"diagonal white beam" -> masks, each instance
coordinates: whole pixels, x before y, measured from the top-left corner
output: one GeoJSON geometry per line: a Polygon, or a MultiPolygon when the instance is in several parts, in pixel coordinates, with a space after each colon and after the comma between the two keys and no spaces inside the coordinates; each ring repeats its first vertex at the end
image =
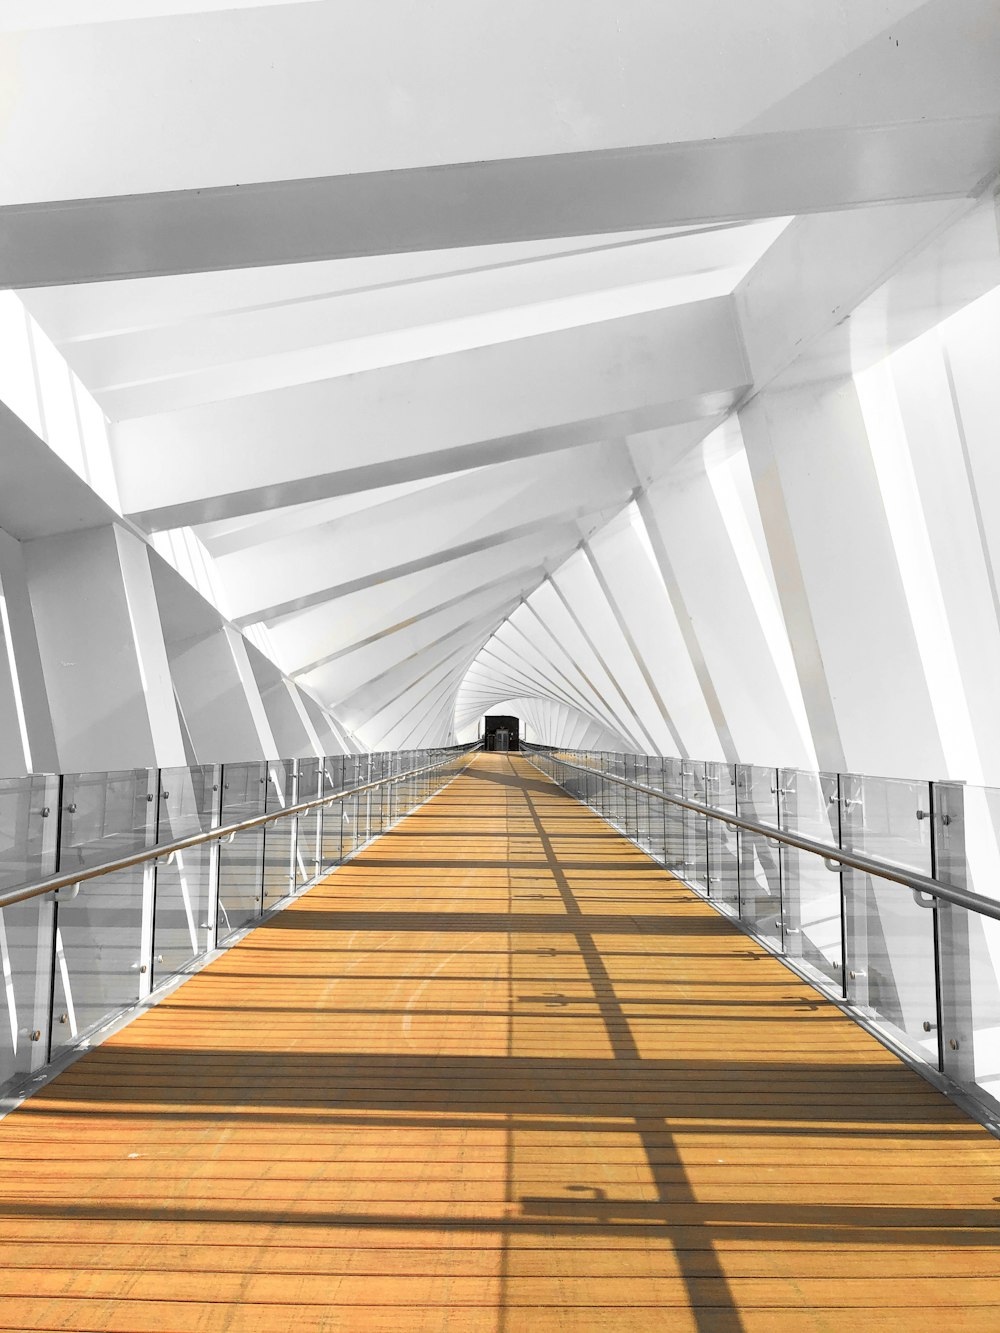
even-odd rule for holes
{"type": "Polygon", "coordinates": [[[116,424],[113,440],[119,489],[125,509],[148,531],[214,521],[244,514],[566,449],[682,421],[709,418],[733,405],[750,385],[731,297],[718,298],[564,329],[334,379],[324,379],[116,424]]]}
{"type": "Polygon", "coordinates": [[[524,659],[517,651],[501,639],[498,632],[481,651],[480,660],[483,665],[494,662],[499,663],[502,671],[510,678],[521,680],[530,693],[558,699],[574,707],[579,707],[579,703],[572,693],[537,665],[524,659]],[[508,653],[515,661],[509,660],[508,653]]]}
{"type": "Polygon", "coordinates": [[[432,685],[418,694],[414,694],[424,678],[416,682],[391,702],[383,705],[366,719],[360,729],[365,730],[373,737],[372,743],[376,745],[382,743],[400,727],[404,721],[419,710],[423,712],[428,706],[427,700],[436,697],[439,691],[456,689],[473,652],[467,645],[452,654],[427,674],[439,673],[432,685]],[[387,726],[382,715],[388,712],[393,717],[387,726]],[[399,711],[401,702],[405,706],[399,711]]]}
{"type": "Polygon", "coordinates": [[[672,716],[636,641],[628,622],[589,543],[585,541],[581,548],[587,560],[604,598],[621,632],[623,638],[662,719],[678,749],[678,754],[683,758],[687,758],[688,754],[672,716]]]}
{"type": "Polygon", "coordinates": [[[573,662],[567,651],[546,621],[539,613],[530,597],[524,599],[524,605],[542,631],[551,641],[557,651],[567,659],[598,703],[597,710],[592,705],[585,710],[589,713],[598,715],[602,724],[610,727],[631,743],[638,752],[642,747],[611,703],[585,671],[580,663],[573,662]]]}
{"type": "Polygon", "coordinates": [[[291,679],[296,679],[320,668],[341,660],[375,644],[391,638],[432,617],[456,607],[482,593],[497,592],[501,602],[509,601],[508,590],[517,587],[523,596],[544,577],[544,569],[537,566],[533,568],[520,569],[480,585],[473,589],[465,589],[453,596],[432,606],[427,607],[404,619],[350,643],[320,658],[289,673],[291,679]]]}
{"type": "Polygon", "coordinates": [[[546,580],[547,585],[551,588],[603,671],[614,687],[621,701],[635,719],[636,726],[646,738],[650,753],[656,754],[659,748],[643,722],[640,714],[629,705],[628,699],[614,672],[578,613],[554,577],[550,576],[546,580]]]}
{"type": "Polygon", "coordinates": [[[356,684],[356,674],[348,683],[348,688],[338,691],[336,677],[331,683],[328,677],[329,667],[321,675],[325,695],[335,700],[338,707],[350,710],[354,699],[368,696],[384,682],[407,673],[413,665],[423,663],[443,645],[451,645],[458,636],[476,638],[484,625],[492,625],[503,619],[517,603],[518,595],[508,592],[507,596],[498,602],[491,598],[485,609],[480,604],[474,613],[456,625],[450,626],[435,637],[419,644],[395,659],[379,672],[368,675],[356,684]]]}
{"type": "Polygon", "coordinates": [[[480,588],[510,576],[515,570],[557,567],[578,544],[581,532],[574,523],[560,530],[547,529],[460,559],[366,587],[333,603],[321,604],[286,617],[268,627],[276,653],[286,670],[347,648],[359,640],[384,631],[437,605],[445,593],[472,595],[480,588]]]}
{"type": "MultiPolygon", "coordinates": [[[[573,705],[588,716],[599,717],[603,725],[615,725],[602,706],[593,696],[589,697],[586,689],[575,681],[555,662],[550,654],[531,638],[531,636],[511,616],[502,628],[507,634],[517,635],[525,643],[528,653],[540,658],[547,668],[562,680],[571,694],[563,696],[569,699],[573,697],[578,701],[573,705]]],[[[497,642],[502,642],[499,632],[496,638],[497,642]]],[[[576,672],[583,681],[582,673],[576,672]]],[[[526,611],[530,610],[525,603],[526,611]]]]}
{"type": "Polygon", "coordinates": [[[536,682],[513,669],[505,670],[500,663],[483,656],[484,648],[477,657],[463,683],[463,697],[470,701],[469,708],[476,708],[476,701],[492,703],[498,699],[520,695],[543,697],[549,697],[536,682]],[[482,678],[479,673],[487,673],[482,678]]]}
{"type": "Polygon", "coordinates": [[[523,537],[543,532],[552,532],[554,546],[563,545],[565,526],[570,519],[580,518],[591,512],[587,507],[582,506],[575,509],[494,533],[382,569],[374,568],[365,574],[340,584],[315,590],[266,607],[259,607],[233,619],[241,627],[280,618],[306,608],[334,601],[349,594],[388,580],[400,578],[414,572],[457,561],[490,548],[519,540],[523,537]]]}
{"type": "Polygon", "coordinates": [[[327,177],[16,206],[0,209],[0,286],[22,288],[468,246],[804,214],[898,202],[971,195],[1000,159],[1000,127],[995,114],[902,124],[826,127],[577,153],[567,153],[327,177]]]}
{"type": "Polygon", "coordinates": [[[378,679],[355,691],[347,698],[338,702],[337,711],[352,720],[352,726],[358,719],[368,720],[395,702],[428,676],[442,661],[449,660],[457,654],[469,651],[469,645],[481,642],[504,617],[506,608],[501,612],[482,616],[475,621],[452,632],[433,648],[411,660],[396,664],[381,674],[378,679]]]}
{"type": "Polygon", "coordinates": [[[464,474],[427,492],[404,497],[337,522],[219,559],[216,566],[225,582],[234,619],[242,625],[274,618],[380,581],[429,568],[547,528],[554,530],[627,499],[631,469],[626,451],[618,444],[581,450],[571,470],[559,456],[528,465],[521,462],[501,465],[485,474],[464,474]],[[340,575],[331,590],[330,570],[340,575]]]}

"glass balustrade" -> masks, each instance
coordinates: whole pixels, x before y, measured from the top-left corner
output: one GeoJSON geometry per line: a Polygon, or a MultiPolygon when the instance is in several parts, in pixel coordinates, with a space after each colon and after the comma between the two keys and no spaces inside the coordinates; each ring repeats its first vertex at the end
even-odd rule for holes
{"type": "MultiPolygon", "coordinates": [[[[0,912],[0,959],[5,992],[6,1021],[0,1031],[0,1085],[22,1079],[47,1060],[49,1006],[55,943],[53,894],[16,903],[0,912]]],[[[0,781],[0,893],[53,874],[57,861],[59,778],[43,775],[0,781]]]]}
{"type": "Polygon", "coordinates": [[[51,1060],[86,1043],[159,987],[168,986],[349,858],[448,782],[468,760],[465,748],[397,753],[29,777],[0,781],[0,898],[56,877],[71,877],[65,886],[0,906],[0,1093],[19,1089],[51,1060]],[[139,862],[73,882],[73,872],[90,872],[134,856],[139,862]],[[233,827],[266,816],[276,817],[249,829],[233,827]],[[171,845],[207,835],[209,839],[181,849],[171,845]],[[323,802],[299,813],[281,813],[313,802],[323,802]]]}
{"type": "Polygon", "coordinates": [[[939,783],[593,752],[557,751],[526,745],[528,756],[539,768],[780,955],[899,1050],[947,1078],[953,1090],[969,1092],[987,1119],[1000,1113],[1000,920],[881,876],[781,841],[781,833],[909,871],[1000,904],[1000,790],[939,783]],[[669,797],[711,808],[711,816],[672,802],[669,797]],[[616,778],[650,789],[645,793],[626,788],[616,778]],[[726,819],[726,815],[761,828],[748,829],[726,819]]]}

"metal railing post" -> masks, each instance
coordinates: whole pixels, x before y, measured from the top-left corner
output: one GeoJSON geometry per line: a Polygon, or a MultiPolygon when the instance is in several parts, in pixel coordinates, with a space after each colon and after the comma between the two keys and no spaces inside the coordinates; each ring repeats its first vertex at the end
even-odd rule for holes
{"type": "MultiPolygon", "coordinates": [[[[218,946],[218,923],[221,863],[221,841],[215,840],[209,846],[206,922],[207,933],[206,940],[206,950],[212,953],[218,946]]],[[[217,781],[213,788],[214,801],[211,818],[211,827],[221,827],[224,807],[225,773],[225,765],[219,765],[217,771],[217,781]]]]}
{"type": "MultiPolygon", "coordinates": [[[[778,907],[776,921],[780,950],[783,954],[788,952],[787,942],[788,934],[788,922],[786,917],[787,895],[785,880],[785,849],[779,844],[775,851],[778,907]]],[[[785,792],[782,786],[781,769],[774,769],[775,823],[780,828],[784,827],[784,804],[785,792]]]]}
{"type": "MultiPolygon", "coordinates": [[[[365,845],[370,841],[371,833],[371,791],[364,793],[364,835],[360,845],[365,845]]],[[[364,779],[366,783],[372,780],[373,755],[369,752],[365,757],[364,764],[364,779]]]]}
{"type": "MultiPolygon", "coordinates": [[[[32,1043],[30,1066],[31,1073],[45,1065],[51,1058],[56,969],[57,965],[58,894],[54,893],[40,899],[36,939],[36,959],[46,959],[47,967],[36,966],[34,1001],[29,1039],[32,1043]]],[[[46,821],[43,837],[43,862],[50,862],[52,875],[57,875],[61,868],[61,842],[64,795],[64,777],[60,774],[55,781],[54,806],[44,807],[42,816],[46,821]]]]}
{"type": "MultiPolygon", "coordinates": [[[[748,884],[753,877],[752,872],[753,849],[751,841],[743,829],[738,829],[736,837],[737,843],[737,913],[741,921],[747,919],[746,915],[748,884]]],[[[749,784],[750,780],[748,766],[738,763],[736,770],[735,805],[737,815],[747,818],[746,804],[749,804],[749,784]]]]}
{"type": "MultiPolygon", "coordinates": [[[[260,841],[260,853],[257,877],[255,904],[257,917],[262,916],[265,910],[265,893],[267,869],[267,845],[270,826],[266,825],[263,829],[260,841]]],[[[271,777],[268,762],[263,761],[263,776],[259,778],[259,783],[263,788],[262,813],[267,813],[268,799],[271,782],[271,777]]]]}
{"type": "MultiPolygon", "coordinates": [[[[840,957],[841,995],[846,1000],[848,994],[847,983],[848,917],[848,887],[846,876],[851,873],[841,862],[836,873],[827,865],[828,870],[838,875],[840,910],[840,938],[841,944],[840,957]]],[[[838,773],[836,777],[836,786],[833,798],[836,808],[836,844],[842,851],[844,848],[844,817],[843,813],[844,775],[838,773]]]]}
{"type": "MultiPolygon", "coordinates": [[[[941,1071],[959,1083],[971,1084],[975,1077],[973,1004],[972,1000],[971,931],[974,926],[967,909],[936,899],[934,911],[934,940],[939,1057],[941,1071]]],[[[930,784],[931,872],[933,877],[962,888],[967,888],[968,874],[965,840],[964,790],[960,783],[938,782],[930,784]]]]}
{"type": "MultiPolygon", "coordinates": [[[[299,849],[299,816],[294,814],[291,818],[291,826],[289,838],[288,894],[294,894],[297,890],[298,859],[299,849]]],[[[292,759],[290,763],[290,781],[291,793],[290,804],[294,807],[297,803],[299,779],[299,759],[292,759]]]]}
{"type": "MultiPolygon", "coordinates": [[[[876,902],[870,877],[855,870],[841,872],[844,885],[846,929],[844,945],[844,997],[857,1007],[868,1008],[870,1000],[869,972],[870,968],[869,925],[876,912],[876,902]]],[[[849,850],[856,851],[865,846],[863,799],[860,781],[855,775],[843,774],[839,779],[841,846],[846,842],[849,850]]]]}
{"type": "MultiPolygon", "coordinates": [[[[315,850],[313,878],[323,877],[323,842],[325,806],[321,805],[316,809],[316,827],[315,850]]],[[[322,798],[325,792],[326,778],[325,763],[321,758],[317,763],[317,785],[316,792],[317,798],[322,798]]]]}
{"type": "MultiPolygon", "coordinates": [[[[712,872],[711,833],[712,821],[705,817],[704,824],[704,835],[705,893],[707,897],[712,897],[712,872]]],[[[704,776],[705,794],[706,803],[709,802],[709,787],[719,787],[717,766],[706,763],[704,776]]]]}
{"type": "MultiPolygon", "coordinates": [[[[141,874],[141,922],[140,931],[138,996],[140,1000],[147,998],[153,987],[153,953],[158,861],[154,859],[143,863],[141,874]]],[[[164,790],[161,769],[149,770],[155,776],[148,780],[147,791],[153,798],[147,805],[146,836],[147,844],[155,845],[159,842],[160,819],[163,802],[169,797],[169,791],[164,790]]]]}

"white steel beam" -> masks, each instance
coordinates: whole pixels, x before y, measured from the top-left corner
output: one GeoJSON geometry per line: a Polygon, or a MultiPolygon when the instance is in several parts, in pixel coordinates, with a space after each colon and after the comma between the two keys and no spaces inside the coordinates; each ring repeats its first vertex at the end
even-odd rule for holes
{"type": "Polygon", "coordinates": [[[576,327],[350,376],[302,384],[117,424],[112,440],[123,506],[147,531],[194,524],[565,449],[681,421],[711,417],[735,403],[749,384],[731,298],[722,298],[576,327]]]}

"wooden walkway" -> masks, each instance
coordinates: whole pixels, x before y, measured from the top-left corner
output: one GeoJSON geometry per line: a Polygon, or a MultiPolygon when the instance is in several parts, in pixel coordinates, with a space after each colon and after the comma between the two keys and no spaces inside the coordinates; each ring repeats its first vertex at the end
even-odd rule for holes
{"type": "Polygon", "coordinates": [[[995,1333],[1000,1325],[1000,1145],[862,1031],[520,758],[479,756],[472,769],[371,848],[37,1094],[0,1124],[0,1328],[22,1330],[193,1330],[559,1333],[784,1333],[788,1330],[995,1333]]]}

